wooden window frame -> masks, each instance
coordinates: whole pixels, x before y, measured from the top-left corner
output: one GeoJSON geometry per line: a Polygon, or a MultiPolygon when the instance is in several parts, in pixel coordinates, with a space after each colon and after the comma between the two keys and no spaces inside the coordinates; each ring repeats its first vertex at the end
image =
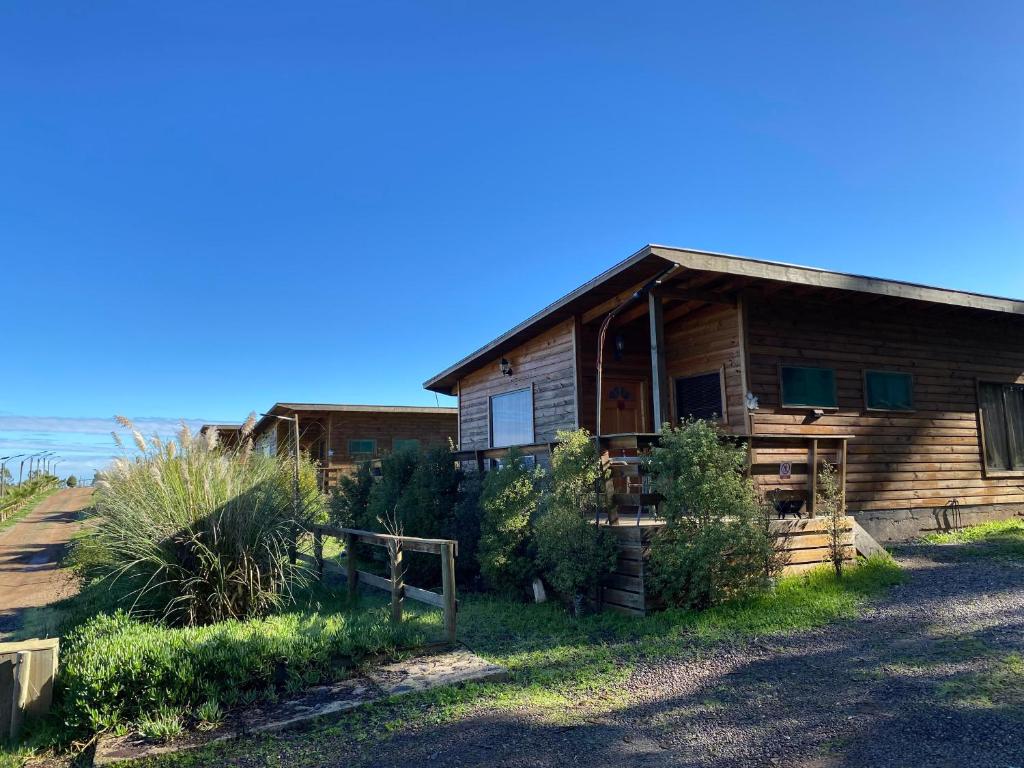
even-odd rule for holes
{"type": "Polygon", "coordinates": [[[914,374],[905,371],[880,369],[864,369],[862,372],[862,391],[865,411],[869,412],[890,413],[916,413],[915,381],[914,374]],[[910,379],[910,386],[911,408],[907,409],[898,409],[871,407],[868,402],[868,393],[867,378],[869,373],[894,374],[907,375],[910,379]]]}
{"type": "Polygon", "coordinates": [[[346,442],[346,450],[350,458],[357,456],[361,457],[367,455],[371,457],[375,456],[377,452],[377,440],[374,438],[348,438],[346,442]],[[371,442],[373,447],[370,452],[352,452],[352,442],[371,442]]]}
{"type": "Polygon", "coordinates": [[[710,375],[715,373],[719,375],[720,392],[722,411],[717,422],[725,426],[729,425],[729,417],[726,390],[726,368],[724,364],[716,369],[710,369],[695,373],[686,373],[674,374],[670,377],[671,385],[671,399],[670,408],[673,419],[673,423],[678,424],[682,418],[678,411],[677,395],[677,384],[678,380],[710,375]]]}
{"type": "Polygon", "coordinates": [[[821,411],[834,413],[839,411],[837,369],[833,367],[817,365],[804,365],[779,362],[777,366],[777,377],[779,397],[779,410],[801,411],[806,412],[821,411]],[[801,405],[786,405],[783,400],[783,368],[793,368],[827,370],[832,371],[833,375],[833,399],[837,405],[829,406],[801,405]]]}
{"type": "Polygon", "coordinates": [[[980,460],[983,477],[996,479],[1001,478],[1024,478],[1024,469],[1017,469],[1003,470],[990,468],[987,464],[985,445],[985,431],[981,403],[980,389],[982,384],[989,384],[1003,387],[1008,386],[1020,386],[1017,381],[1012,382],[978,378],[975,382],[976,386],[976,410],[978,427],[980,460]]]}
{"type": "Polygon", "coordinates": [[[511,448],[536,444],[536,414],[534,385],[532,381],[529,385],[488,395],[487,406],[487,416],[488,448],[511,448]],[[530,395],[530,432],[531,438],[529,442],[503,446],[494,446],[492,416],[494,398],[517,393],[528,391],[530,395]]]}

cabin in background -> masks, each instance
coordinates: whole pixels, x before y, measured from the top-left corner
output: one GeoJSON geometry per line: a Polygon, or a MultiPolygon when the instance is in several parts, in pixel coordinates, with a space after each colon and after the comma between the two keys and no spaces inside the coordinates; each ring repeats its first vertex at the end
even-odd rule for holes
{"type": "Polygon", "coordinates": [[[326,489],[332,488],[341,476],[354,473],[360,463],[379,458],[404,447],[426,448],[447,445],[455,439],[457,431],[457,408],[437,407],[288,403],[277,403],[255,424],[253,436],[255,448],[269,454],[292,446],[293,419],[298,418],[301,449],[320,465],[322,486],[326,489]]]}
{"type": "Polygon", "coordinates": [[[662,424],[691,416],[712,419],[750,446],[751,472],[781,510],[812,516],[817,466],[826,459],[840,467],[849,511],[880,541],[908,539],[924,531],[1024,513],[1024,302],[983,295],[692,250],[650,245],[424,383],[428,390],[458,396],[458,446],[462,463],[482,469],[514,445],[544,463],[558,429],[588,428],[615,472],[619,517],[639,522],[653,511],[637,457],[657,441],[662,424]]]}
{"type": "Polygon", "coordinates": [[[203,436],[207,435],[212,430],[216,430],[217,434],[217,441],[220,446],[229,449],[236,447],[239,443],[241,438],[241,424],[205,424],[200,427],[199,434],[203,436]]]}

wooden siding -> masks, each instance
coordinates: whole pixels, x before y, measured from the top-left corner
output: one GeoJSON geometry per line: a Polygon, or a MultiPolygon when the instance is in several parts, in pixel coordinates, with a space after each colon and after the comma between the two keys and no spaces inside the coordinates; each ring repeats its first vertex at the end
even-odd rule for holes
{"type": "MultiPolygon", "coordinates": [[[[376,454],[381,455],[392,452],[396,440],[417,439],[423,448],[445,446],[456,437],[457,426],[456,415],[449,413],[404,413],[340,412],[330,414],[331,435],[330,446],[333,451],[332,464],[345,463],[355,461],[348,453],[348,440],[371,439],[376,440],[376,454]]],[[[326,423],[327,416],[318,417],[326,423]]]]}
{"type": "Polygon", "coordinates": [[[938,308],[916,303],[897,305],[884,298],[867,307],[762,299],[747,301],[751,388],[761,401],[753,420],[755,434],[850,434],[846,498],[851,511],[937,507],[954,498],[966,505],[1024,502],[1024,477],[984,477],[977,413],[976,380],[1024,382],[1024,319],[959,309],[938,308]],[[836,372],[839,407],[814,421],[807,411],[779,406],[778,364],[832,367],[836,372]],[[863,371],[867,369],[902,371],[914,374],[914,412],[868,411],[864,404],[863,371]]]}
{"type": "Polygon", "coordinates": [[[576,407],[575,358],[573,335],[574,321],[568,320],[522,345],[498,357],[458,381],[460,450],[478,450],[490,447],[489,420],[489,399],[492,395],[533,387],[534,437],[537,443],[552,442],[558,429],[572,429],[575,424],[576,407]],[[501,356],[510,360],[513,376],[504,376],[498,367],[501,356]]]}
{"type": "Polygon", "coordinates": [[[734,306],[722,305],[710,305],[675,319],[666,320],[664,333],[666,365],[670,391],[670,414],[674,423],[680,419],[676,411],[674,378],[724,370],[727,418],[726,428],[731,432],[746,433],[745,406],[746,385],[743,379],[739,310],[734,306]]]}

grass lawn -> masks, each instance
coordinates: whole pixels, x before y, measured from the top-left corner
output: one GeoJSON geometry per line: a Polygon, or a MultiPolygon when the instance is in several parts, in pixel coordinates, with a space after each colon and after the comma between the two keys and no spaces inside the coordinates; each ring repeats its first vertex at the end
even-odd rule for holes
{"type": "Polygon", "coordinates": [[[970,551],[982,556],[992,556],[1019,559],[1024,557],[1024,518],[1011,518],[1006,520],[996,521],[949,532],[931,534],[923,538],[926,543],[937,544],[950,544],[957,543],[974,545],[970,551]]]}
{"type": "Polygon", "coordinates": [[[29,514],[44,500],[55,493],[60,489],[56,486],[54,486],[36,494],[25,503],[23,507],[9,517],[0,522],[0,532],[14,525],[29,514]]]}
{"type": "MultiPolygon", "coordinates": [[[[903,579],[899,568],[887,557],[867,561],[837,582],[828,567],[803,575],[783,578],[773,592],[703,612],[667,611],[638,620],[605,612],[574,620],[560,606],[521,604],[489,597],[467,595],[460,607],[459,639],[479,655],[510,669],[510,682],[498,684],[477,684],[436,690],[362,708],[335,723],[294,737],[285,735],[234,742],[147,761],[139,765],[173,766],[218,764],[236,759],[248,764],[287,765],[321,765],[330,755],[352,754],[368,741],[385,738],[398,729],[422,727],[464,718],[476,712],[526,709],[549,722],[570,725],[627,704],[621,685],[639,662],[712,651],[717,643],[796,632],[857,615],[867,600],[903,579]]],[[[440,627],[439,612],[415,609],[420,621],[440,627]]]]}

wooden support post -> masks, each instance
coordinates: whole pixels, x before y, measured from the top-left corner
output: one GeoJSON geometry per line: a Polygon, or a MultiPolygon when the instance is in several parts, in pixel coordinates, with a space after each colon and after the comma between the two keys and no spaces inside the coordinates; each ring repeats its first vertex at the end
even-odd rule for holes
{"type": "Polygon", "coordinates": [[[314,558],[317,577],[318,581],[322,581],[324,572],[323,549],[323,537],[320,529],[314,529],[314,558]]]}
{"type": "Polygon", "coordinates": [[[357,597],[358,579],[357,566],[355,556],[355,537],[350,532],[344,536],[346,557],[347,592],[350,602],[357,597]]]}
{"type": "Polygon", "coordinates": [[[457,612],[457,604],[455,580],[455,558],[454,547],[452,543],[447,543],[442,546],[441,551],[442,587],[444,606],[444,627],[448,642],[454,644],[456,640],[457,612]]]}
{"type": "Polygon", "coordinates": [[[669,397],[666,362],[664,352],[662,299],[652,290],[648,295],[650,330],[650,338],[652,369],[652,390],[654,431],[660,433],[664,424],[670,420],[669,411],[669,397]]]}
{"type": "Polygon", "coordinates": [[[402,550],[400,541],[395,540],[388,544],[391,576],[391,618],[393,622],[400,623],[402,618],[402,604],[404,596],[404,577],[402,565],[402,550]]]}
{"type": "Polygon", "coordinates": [[[818,470],[818,440],[811,438],[808,449],[808,479],[809,491],[807,503],[808,513],[809,517],[815,517],[815,513],[817,496],[818,470]]]}
{"type": "Polygon", "coordinates": [[[840,484],[842,507],[844,514],[846,510],[846,489],[847,467],[848,442],[845,438],[840,441],[840,484]]]}

